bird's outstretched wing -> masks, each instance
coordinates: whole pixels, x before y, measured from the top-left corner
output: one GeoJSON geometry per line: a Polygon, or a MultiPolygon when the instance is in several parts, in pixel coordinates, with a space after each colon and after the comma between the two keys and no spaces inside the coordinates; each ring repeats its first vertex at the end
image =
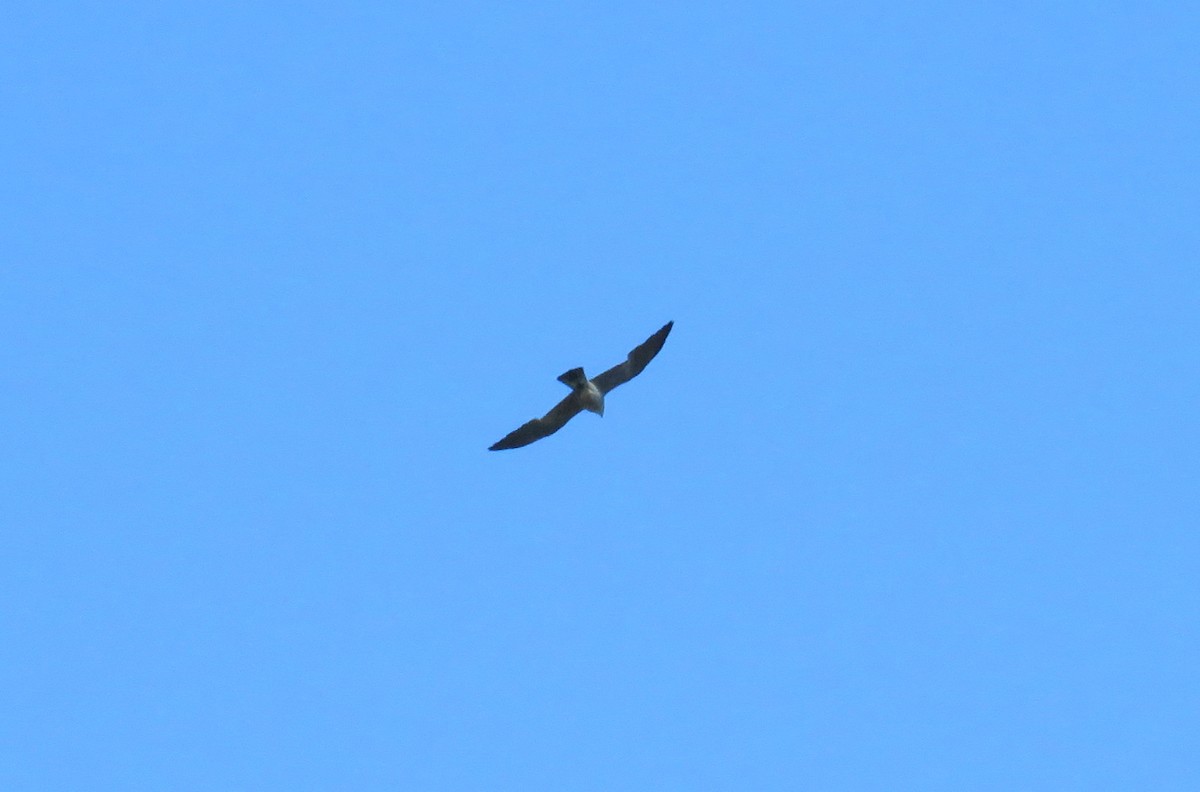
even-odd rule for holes
{"type": "Polygon", "coordinates": [[[582,400],[577,392],[572,391],[543,417],[530,420],[488,448],[493,451],[509,449],[521,447],[548,436],[557,431],[583,409],[582,400]]]}
{"type": "Polygon", "coordinates": [[[624,362],[602,373],[591,380],[600,391],[605,394],[638,375],[662,348],[673,326],[673,321],[666,324],[643,343],[631,351],[624,362]]]}

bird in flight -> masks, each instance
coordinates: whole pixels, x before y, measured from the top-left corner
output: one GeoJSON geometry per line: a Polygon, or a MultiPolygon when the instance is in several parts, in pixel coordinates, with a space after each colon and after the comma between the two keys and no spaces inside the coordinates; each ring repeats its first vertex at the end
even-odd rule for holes
{"type": "Polygon", "coordinates": [[[660,351],[674,323],[670,321],[629,353],[626,360],[591,379],[586,378],[582,367],[572,369],[559,376],[558,380],[572,389],[571,393],[563,399],[544,416],[530,420],[488,448],[493,451],[522,447],[552,434],[557,431],[576,415],[585,409],[603,416],[606,393],[637,376],[660,351]]]}

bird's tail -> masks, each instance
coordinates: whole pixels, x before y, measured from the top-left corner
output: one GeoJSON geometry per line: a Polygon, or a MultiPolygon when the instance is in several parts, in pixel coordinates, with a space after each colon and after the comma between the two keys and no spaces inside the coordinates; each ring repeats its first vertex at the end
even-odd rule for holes
{"type": "Polygon", "coordinates": [[[560,375],[557,379],[564,384],[572,388],[577,388],[584,384],[587,380],[582,367],[576,367],[560,375]]]}

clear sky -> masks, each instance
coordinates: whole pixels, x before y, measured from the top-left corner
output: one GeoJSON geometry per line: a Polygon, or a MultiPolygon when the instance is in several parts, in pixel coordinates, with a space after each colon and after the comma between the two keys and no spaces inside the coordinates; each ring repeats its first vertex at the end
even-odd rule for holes
{"type": "Polygon", "coordinates": [[[0,35],[0,782],[4,790],[920,790],[1191,790],[1200,769],[1200,11],[1184,2],[811,3],[35,2],[8,2],[0,35]],[[494,454],[487,446],[567,393],[554,377],[575,365],[597,374],[670,319],[675,331],[645,374],[544,442],[494,454]]]}

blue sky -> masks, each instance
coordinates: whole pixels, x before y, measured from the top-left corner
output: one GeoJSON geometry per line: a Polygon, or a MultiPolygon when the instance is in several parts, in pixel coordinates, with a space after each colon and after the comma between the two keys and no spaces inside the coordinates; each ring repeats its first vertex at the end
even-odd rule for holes
{"type": "Polygon", "coordinates": [[[5,229],[0,236],[0,787],[15,790],[1189,790],[1200,772],[1200,496],[1200,352],[1200,15],[1187,3],[172,3],[16,4],[0,32],[0,197],[5,229]],[[565,394],[554,377],[577,364],[598,373],[669,319],[677,324],[662,353],[639,379],[547,441],[493,454],[485,447],[565,394]]]}

